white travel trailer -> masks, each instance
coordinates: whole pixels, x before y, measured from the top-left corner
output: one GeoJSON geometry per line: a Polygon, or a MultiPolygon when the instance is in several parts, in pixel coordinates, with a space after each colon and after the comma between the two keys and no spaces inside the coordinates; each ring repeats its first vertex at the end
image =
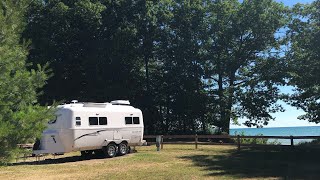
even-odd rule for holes
{"type": "Polygon", "coordinates": [[[56,115],[56,119],[49,122],[47,128],[43,133],[40,141],[37,141],[34,146],[33,151],[34,155],[43,154],[60,154],[75,151],[81,151],[81,155],[86,156],[95,153],[103,152],[108,157],[113,157],[117,155],[125,155],[129,150],[131,146],[143,145],[143,134],[144,130],[143,117],[141,110],[130,106],[129,101],[123,100],[117,100],[110,103],[78,103],[77,101],[73,101],[73,103],[61,105],[57,107],[56,115]]]}

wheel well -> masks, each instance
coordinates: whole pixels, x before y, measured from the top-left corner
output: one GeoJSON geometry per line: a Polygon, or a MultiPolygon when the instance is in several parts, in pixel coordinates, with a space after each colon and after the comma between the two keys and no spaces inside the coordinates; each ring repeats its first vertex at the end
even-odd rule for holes
{"type": "Polygon", "coordinates": [[[124,143],[128,145],[128,142],[125,140],[120,143],[124,143]]]}
{"type": "Polygon", "coordinates": [[[102,149],[106,148],[108,145],[112,144],[116,146],[118,145],[114,142],[112,141],[102,147],[102,149]]]}
{"type": "Polygon", "coordinates": [[[116,143],[117,142],[112,141],[107,144],[104,147],[106,147],[111,144],[118,146],[119,144],[124,143],[124,144],[128,145],[128,142],[125,140],[120,142],[120,143],[118,142],[116,143]],[[117,143],[119,143],[118,145],[117,143]]]}
{"type": "Polygon", "coordinates": [[[112,141],[112,142],[109,143],[105,146],[108,146],[110,144],[118,145],[116,143],[112,141]]]}

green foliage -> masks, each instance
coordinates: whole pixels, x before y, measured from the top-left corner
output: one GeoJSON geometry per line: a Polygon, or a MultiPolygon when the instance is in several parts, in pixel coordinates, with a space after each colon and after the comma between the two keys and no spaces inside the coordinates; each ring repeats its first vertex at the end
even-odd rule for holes
{"type": "MultiPolygon", "coordinates": [[[[267,144],[278,145],[282,143],[278,142],[278,140],[270,141],[269,139],[265,138],[240,138],[240,143],[243,144],[267,144]]],[[[237,136],[237,135],[242,136],[246,136],[244,132],[242,131],[238,133],[237,130],[234,135],[237,136]]],[[[257,136],[264,136],[264,135],[260,133],[261,134],[254,135],[257,136]]],[[[237,139],[232,139],[236,142],[237,142],[237,139]]]]}
{"type": "Polygon", "coordinates": [[[316,139],[314,140],[313,140],[309,142],[301,142],[297,145],[302,146],[309,146],[320,145],[320,139],[316,139]]]}
{"type": "Polygon", "coordinates": [[[57,0],[55,1],[35,1],[28,13],[28,25],[24,35],[32,40],[34,48],[30,52],[29,58],[30,62],[44,64],[49,62],[55,76],[49,80],[44,89],[44,95],[40,100],[44,103],[54,100],[65,100],[78,99],[82,101],[105,101],[115,99],[129,99],[135,105],[143,109],[145,120],[146,130],[148,134],[164,132],[188,133],[196,131],[202,120],[204,129],[209,120],[206,116],[207,103],[206,96],[201,79],[201,68],[197,62],[199,45],[197,41],[199,34],[196,30],[200,28],[204,13],[201,6],[201,0],[190,3],[184,3],[169,1],[126,1],[122,0],[114,1],[96,1],[92,0],[70,1],[57,0]]]}
{"type": "Polygon", "coordinates": [[[208,4],[207,15],[205,19],[207,26],[206,38],[203,41],[204,46],[201,52],[203,56],[202,64],[205,71],[204,78],[206,78],[210,92],[215,99],[217,108],[216,125],[222,128],[224,132],[229,132],[229,124],[231,119],[237,120],[240,117],[248,119],[244,124],[250,127],[267,125],[269,120],[274,119],[270,114],[283,109],[275,102],[280,98],[279,91],[276,85],[282,82],[282,73],[283,65],[279,55],[280,53],[279,49],[284,41],[275,35],[286,23],[286,9],[283,5],[270,0],[249,1],[226,0],[228,1],[210,1],[208,4]]]}
{"type": "Polygon", "coordinates": [[[44,123],[51,118],[51,110],[38,105],[37,102],[38,89],[44,85],[48,76],[48,70],[39,66],[37,70],[28,71],[26,68],[27,64],[25,63],[28,52],[27,43],[21,41],[20,36],[24,26],[23,14],[26,6],[28,5],[28,1],[5,1],[0,2],[0,163],[4,163],[10,160],[14,155],[18,153],[17,144],[29,142],[36,137],[39,137],[41,131],[45,128],[44,123]]]}
{"type": "Polygon", "coordinates": [[[161,127],[160,131],[165,133],[170,132],[174,132],[178,134],[182,134],[195,133],[201,124],[203,130],[210,120],[206,115],[208,111],[208,100],[201,77],[202,71],[199,61],[199,54],[200,44],[197,43],[200,38],[199,30],[203,25],[203,20],[205,11],[201,5],[201,1],[184,2],[162,1],[156,5],[157,10],[152,9],[154,14],[150,17],[150,21],[155,25],[152,30],[148,29],[150,34],[155,33],[156,35],[150,36],[146,36],[154,41],[152,55],[149,59],[150,66],[149,67],[151,83],[151,87],[150,92],[156,104],[156,109],[160,114],[159,121],[156,121],[155,126],[161,127]]]}
{"type": "MultiPolygon", "coordinates": [[[[40,98],[40,104],[76,99],[83,101],[107,101],[115,99],[130,99],[133,105],[141,108],[144,113],[146,134],[187,134],[199,132],[209,132],[212,125],[218,126],[224,133],[228,133],[230,121],[237,123],[239,118],[246,118],[245,126],[265,126],[272,118],[271,114],[284,109],[275,103],[282,97],[277,86],[287,84],[296,87],[296,93],[286,98],[289,103],[308,112],[299,118],[319,123],[320,106],[319,101],[320,95],[319,33],[319,14],[320,0],[308,5],[296,5],[291,12],[283,5],[272,0],[229,0],[221,1],[193,0],[160,0],[156,1],[132,0],[27,0],[14,1],[3,0],[0,4],[0,152],[0,158],[7,159],[17,152],[15,147],[16,143],[28,142],[39,135],[44,126],[43,122],[51,118],[53,109],[45,109],[36,102],[41,88],[44,94],[40,98]],[[286,38],[279,33],[288,29],[286,38]],[[286,44],[288,48],[284,58],[283,48],[286,44]],[[51,68],[54,75],[47,81],[51,68]],[[22,39],[32,39],[32,45],[22,39]]],[[[267,143],[263,140],[244,140],[250,143],[267,143]]]]}
{"type": "Polygon", "coordinates": [[[138,56],[138,52],[139,40],[137,36],[137,32],[139,16],[138,12],[141,8],[135,2],[122,0],[112,1],[103,1],[89,0],[71,1],[67,0],[43,1],[39,0],[31,4],[27,17],[29,22],[23,36],[32,39],[33,47],[30,52],[29,61],[33,63],[45,64],[49,62],[55,76],[50,79],[44,89],[45,94],[41,99],[41,103],[64,100],[78,99],[82,101],[104,101],[122,98],[134,101],[141,91],[142,87],[140,79],[142,71],[138,56]]]}
{"type": "Polygon", "coordinates": [[[295,94],[288,96],[288,102],[292,105],[304,110],[306,114],[299,117],[301,119],[319,123],[320,121],[320,63],[319,59],[320,49],[319,44],[320,36],[320,16],[319,11],[320,5],[320,1],[318,0],[309,5],[305,5],[297,4],[292,11],[292,18],[287,35],[290,40],[290,50],[286,56],[289,70],[288,73],[289,85],[295,86],[295,94]]]}
{"type": "Polygon", "coordinates": [[[271,113],[284,110],[276,102],[281,98],[278,85],[285,83],[284,78],[286,65],[283,60],[281,49],[287,40],[277,34],[288,22],[288,9],[281,4],[271,0],[237,1],[239,0],[213,1],[201,0],[189,1],[157,0],[159,1],[107,0],[55,0],[49,1],[35,0],[27,13],[28,24],[23,36],[32,39],[32,48],[29,57],[29,62],[43,64],[49,63],[54,75],[45,87],[41,102],[45,103],[55,100],[107,101],[114,99],[130,99],[131,103],[144,111],[146,134],[164,133],[187,134],[206,131],[212,124],[219,127],[228,134],[230,121],[237,122],[238,118],[247,118],[246,126],[263,126],[273,119],[271,113]]]}

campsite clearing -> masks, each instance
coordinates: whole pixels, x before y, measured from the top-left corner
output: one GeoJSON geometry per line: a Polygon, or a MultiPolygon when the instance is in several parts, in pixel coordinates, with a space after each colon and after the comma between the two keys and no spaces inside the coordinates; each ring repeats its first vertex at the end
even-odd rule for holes
{"type": "Polygon", "coordinates": [[[193,145],[166,145],[166,148],[157,153],[155,146],[147,146],[137,147],[137,152],[123,156],[112,158],[98,158],[85,159],[80,156],[80,152],[66,154],[62,156],[57,156],[55,160],[50,156],[45,158],[52,158],[39,163],[35,162],[35,158],[28,158],[26,162],[22,162],[0,167],[0,179],[102,179],[282,179],[286,178],[293,179],[320,179],[320,168],[318,164],[320,157],[316,151],[303,151],[285,150],[245,149],[238,152],[235,146],[226,146],[222,145],[216,146],[200,146],[196,151],[193,145]]]}

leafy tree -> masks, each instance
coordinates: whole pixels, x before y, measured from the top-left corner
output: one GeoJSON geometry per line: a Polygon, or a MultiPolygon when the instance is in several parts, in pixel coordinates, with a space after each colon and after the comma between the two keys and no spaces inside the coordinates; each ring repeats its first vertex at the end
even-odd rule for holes
{"type": "Polygon", "coordinates": [[[32,47],[29,57],[30,62],[42,64],[49,62],[55,75],[45,87],[42,102],[77,99],[85,101],[97,101],[124,98],[129,99],[143,110],[145,116],[146,133],[193,133],[206,130],[208,125],[215,124],[228,133],[230,120],[235,120],[239,117],[247,117],[247,126],[260,126],[272,119],[271,113],[282,109],[274,103],[280,98],[277,83],[283,83],[283,63],[278,52],[283,42],[276,34],[286,22],[286,7],[271,0],[254,1],[220,0],[209,1],[205,0],[181,0],[177,1],[169,0],[147,1],[116,0],[112,1],[100,0],[36,0],[32,5],[28,13],[28,25],[24,35],[33,41],[32,47]]]}
{"type": "Polygon", "coordinates": [[[251,126],[257,126],[266,125],[273,117],[269,114],[281,110],[281,107],[275,104],[280,97],[276,83],[282,81],[282,69],[283,65],[278,53],[273,53],[279,50],[282,40],[276,36],[277,31],[284,26],[286,22],[286,10],[284,6],[271,0],[244,0],[242,3],[237,0],[225,0],[208,1],[208,8],[206,16],[208,38],[203,41],[204,47],[202,53],[204,57],[203,64],[205,71],[205,78],[208,84],[213,97],[217,103],[219,113],[215,120],[217,126],[221,127],[223,132],[229,132],[229,128],[230,120],[235,120],[239,117],[248,118],[244,125],[251,126]]]}
{"type": "Polygon", "coordinates": [[[28,71],[26,67],[26,59],[28,51],[28,44],[24,42],[22,44],[20,38],[25,24],[23,15],[29,1],[19,1],[3,0],[0,4],[0,163],[8,162],[18,151],[17,144],[20,143],[24,143],[32,141],[35,137],[39,137],[41,132],[45,127],[45,122],[51,118],[51,109],[37,105],[38,90],[45,84],[48,77],[48,73],[45,67],[43,68],[39,66],[37,70],[28,71]]]}
{"type": "Polygon", "coordinates": [[[160,127],[162,132],[166,133],[170,132],[179,133],[196,133],[202,124],[202,129],[206,129],[207,122],[205,116],[207,101],[202,80],[202,70],[199,61],[199,51],[200,47],[199,40],[203,26],[203,19],[205,12],[201,1],[160,1],[156,6],[157,9],[154,23],[156,24],[154,30],[156,35],[153,40],[154,49],[153,54],[154,63],[157,65],[155,69],[151,71],[152,86],[154,87],[155,97],[157,107],[161,119],[157,122],[157,126],[160,127]]]}
{"type": "Polygon", "coordinates": [[[288,75],[289,80],[288,84],[295,87],[295,93],[289,97],[289,103],[304,110],[307,113],[298,118],[318,123],[320,122],[320,60],[319,62],[320,49],[319,45],[320,39],[320,1],[318,0],[309,5],[303,5],[299,4],[294,7],[292,13],[293,17],[289,26],[288,37],[290,40],[290,49],[286,56],[288,63],[289,71],[288,75]]]}
{"type": "Polygon", "coordinates": [[[29,58],[31,62],[44,64],[48,61],[55,75],[45,87],[42,102],[49,102],[53,100],[66,100],[77,99],[85,101],[97,101],[124,98],[129,99],[144,111],[146,131],[148,134],[173,131],[195,132],[198,128],[198,121],[205,122],[204,118],[205,96],[201,79],[201,70],[197,61],[197,52],[199,48],[197,42],[197,30],[201,23],[204,13],[201,9],[201,0],[191,3],[187,1],[176,2],[172,1],[127,1],[123,0],[111,1],[83,0],[77,1],[57,0],[53,1],[35,1],[28,13],[28,25],[24,36],[32,39],[33,45],[29,58]],[[189,16],[185,20],[184,16],[189,16]]]}
{"type": "Polygon", "coordinates": [[[33,48],[30,53],[29,58],[31,62],[42,64],[49,62],[55,76],[49,80],[44,90],[44,96],[41,97],[43,103],[55,100],[65,100],[78,99],[82,101],[99,101],[122,98],[129,99],[135,101],[136,92],[142,88],[140,84],[141,66],[139,59],[138,46],[140,42],[137,36],[137,22],[139,18],[137,11],[141,8],[133,1],[118,0],[114,1],[81,0],[75,1],[63,0],[45,1],[40,0],[33,3],[28,13],[28,25],[24,36],[33,40],[33,48]]]}

